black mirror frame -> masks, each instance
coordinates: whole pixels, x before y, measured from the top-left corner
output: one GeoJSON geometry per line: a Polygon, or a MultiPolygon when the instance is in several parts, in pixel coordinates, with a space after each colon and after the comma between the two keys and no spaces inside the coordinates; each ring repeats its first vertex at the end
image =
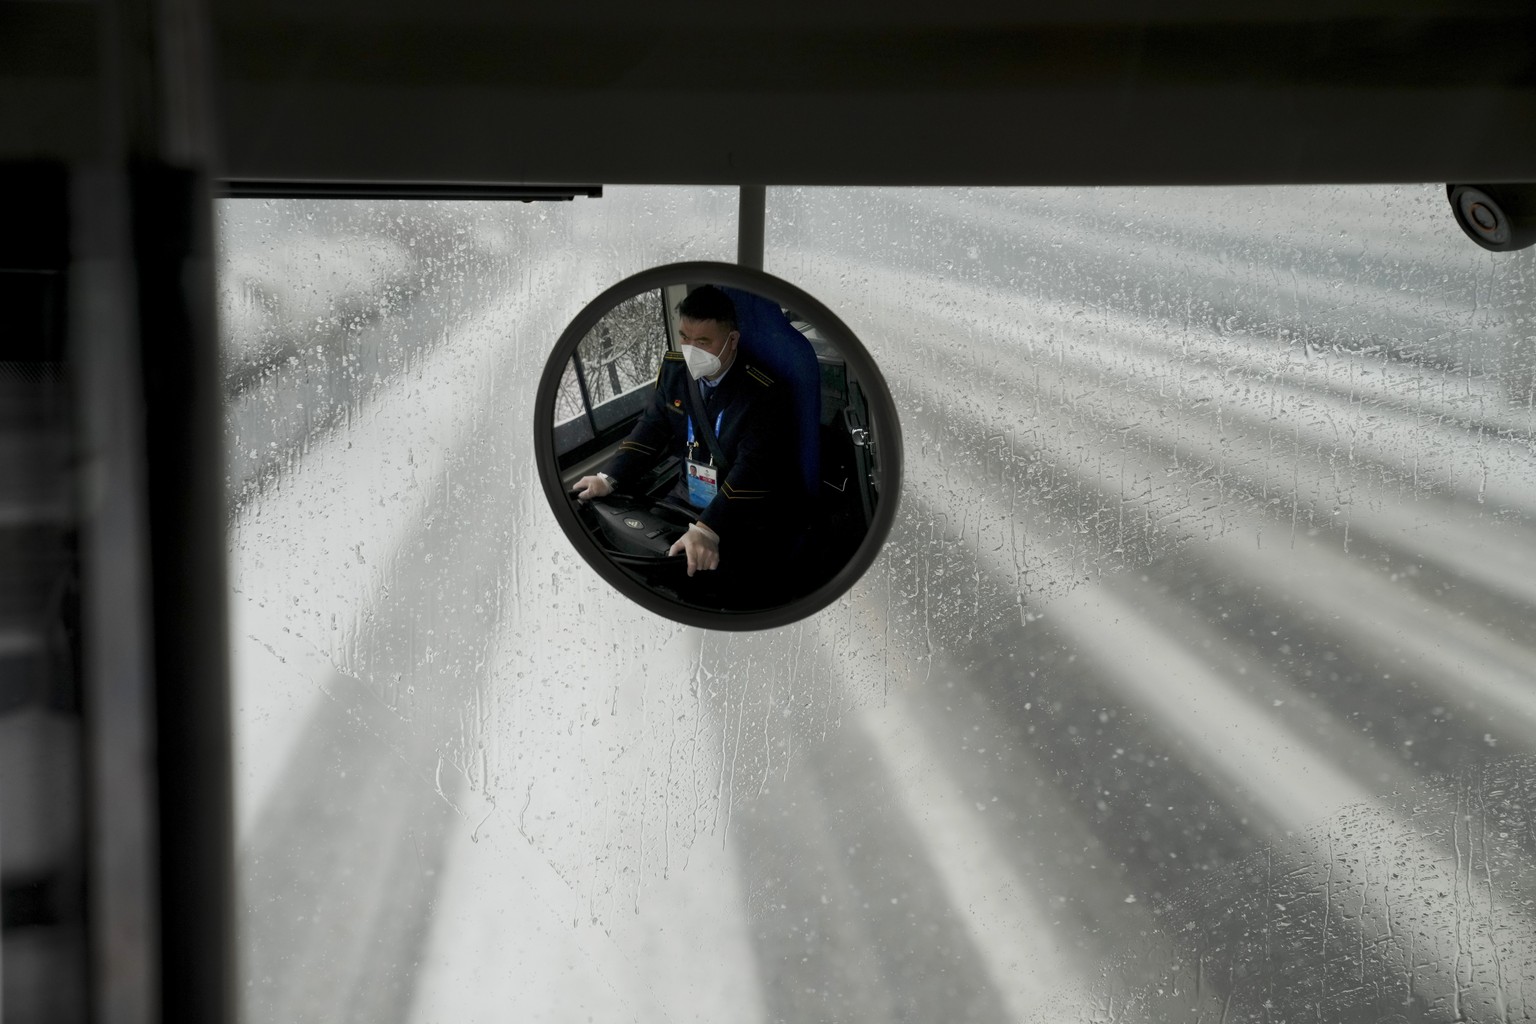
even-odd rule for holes
{"type": "Polygon", "coordinates": [[[903,450],[899,419],[887,385],[874,360],[853,333],[829,308],[800,288],[764,272],[734,264],[701,261],[676,263],[648,269],[618,282],[587,303],[559,337],[540,378],[533,409],[535,460],[547,501],[572,546],[603,579],[648,611],[686,625],[726,631],[764,630],[796,622],[823,609],[852,588],[878,557],[897,515],[903,480],[903,450]],[[745,612],[710,611],[675,602],[654,593],[609,560],[582,526],[561,482],[554,442],[554,408],[561,377],[580,342],[608,310],[633,295],[684,282],[691,284],[713,283],[755,292],[805,316],[822,337],[837,347],[862,386],[879,452],[881,480],[880,499],[867,533],[850,559],[833,577],[817,589],[782,606],[745,612]]]}

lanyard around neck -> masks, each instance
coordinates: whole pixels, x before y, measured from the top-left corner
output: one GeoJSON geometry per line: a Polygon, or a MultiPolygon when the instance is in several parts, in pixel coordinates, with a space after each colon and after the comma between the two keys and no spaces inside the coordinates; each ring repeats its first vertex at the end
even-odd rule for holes
{"type": "MultiPolygon", "coordinates": [[[[690,449],[695,443],[695,435],[693,418],[690,414],[688,418],[688,425],[687,438],[690,449]]],[[[715,424],[715,433],[718,438],[723,420],[723,409],[717,413],[715,424]]]]}

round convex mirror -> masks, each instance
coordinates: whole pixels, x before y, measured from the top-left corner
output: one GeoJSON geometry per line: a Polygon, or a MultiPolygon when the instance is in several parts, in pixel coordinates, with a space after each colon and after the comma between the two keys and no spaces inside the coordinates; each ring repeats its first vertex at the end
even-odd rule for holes
{"type": "Polygon", "coordinates": [[[866,349],[830,310],[801,289],[762,272],[729,264],[698,262],[656,267],[618,283],[594,299],[563,332],[543,371],[533,415],[540,479],[558,521],[582,557],[606,580],[647,609],[685,624],[728,630],[762,629],[792,622],[821,609],[848,590],[873,562],[894,520],[901,482],[902,450],[899,426],[888,388],[866,349]]]}

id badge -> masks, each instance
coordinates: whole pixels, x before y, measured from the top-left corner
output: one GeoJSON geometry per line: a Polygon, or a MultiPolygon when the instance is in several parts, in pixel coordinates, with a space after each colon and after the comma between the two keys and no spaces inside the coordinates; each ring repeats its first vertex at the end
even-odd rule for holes
{"type": "Polygon", "coordinates": [[[689,502],[696,507],[702,509],[713,501],[717,493],[717,468],[711,465],[688,460],[687,465],[687,481],[689,502]]]}

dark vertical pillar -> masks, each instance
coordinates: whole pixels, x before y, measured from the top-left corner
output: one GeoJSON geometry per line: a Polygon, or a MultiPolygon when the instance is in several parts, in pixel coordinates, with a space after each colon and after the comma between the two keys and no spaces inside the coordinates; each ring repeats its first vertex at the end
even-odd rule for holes
{"type": "Polygon", "coordinates": [[[158,775],[162,1020],[196,1022],[232,1019],[232,785],[226,632],[225,515],[216,338],[213,326],[211,199],[207,179],[199,171],[159,164],[139,164],[130,176],[145,421],[153,657],[156,692],[156,769],[158,775]]]}
{"type": "Polygon", "coordinates": [[[68,371],[69,222],[68,169],[63,163],[0,164],[0,366],[0,1019],[82,1024],[88,1020],[87,850],[79,630],[79,554],[74,464],[76,395],[68,371]]]}
{"type": "MultiPolygon", "coordinates": [[[[146,888],[154,890],[139,930],[159,940],[140,965],[147,977],[136,987],[127,972],[106,979],[141,997],[150,1020],[203,1023],[234,1020],[232,779],[228,682],[221,396],[214,314],[210,47],[201,0],[109,0],[103,6],[104,132],[112,147],[97,195],[102,204],[103,246],[121,272],[108,283],[131,316],[129,329],[84,339],[85,346],[108,347],[103,359],[123,375],[97,384],[116,407],[115,420],[96,433],[104,457],[118,460],[116,482],[130,528],[114,532],[106,521],[114,510],[99,506],[101,558],[122,570],[114,582],[124,596],[139,595],[143,607],[119,607],[119,624],[105,610],[98,622],[126,643],[136,623],[145,673],[136,738],[103,721],[99,731],[116,739],[102,748],[147,778],[145,808],[137,823],[144,830],[146,888]],[[111,545],[139,546],[142,558],[125,557],[111,545]],[[113,428],[136,436],[112,437],[113,428]],[[136,748],[143,762],[130,764],[136,748]]],[[[120,840],[136,825],[103,809],[102,825],[120,840]]],[[[103,1000],[98,1019],[131,1022],[134,1016],[103,1000]]],[[[132,706],[130,686],[105,694],[132,706]]],[[[132,925],[134,907],[119,904],[115,909],[132,925]]],[[[108,947],[104,961],[124,955],[121,947],[108,947]]],[[[110,799],[111,780],[102,779],[102,799],[110,799]]]]}
{"type": "Polygon", "coordinates": [[[154,766],[155,687],[153,678],[144,422],[133,265],[130,257],[129,198],[125,172],[118,166],[79,169],[72,184],[71,343],[74,381],[78,395],[84,694],[87,760],[92,1019],[99,1024],[150,1024],[158,1018],[160,946],[158,923],[158,774],[154,766]]]}

